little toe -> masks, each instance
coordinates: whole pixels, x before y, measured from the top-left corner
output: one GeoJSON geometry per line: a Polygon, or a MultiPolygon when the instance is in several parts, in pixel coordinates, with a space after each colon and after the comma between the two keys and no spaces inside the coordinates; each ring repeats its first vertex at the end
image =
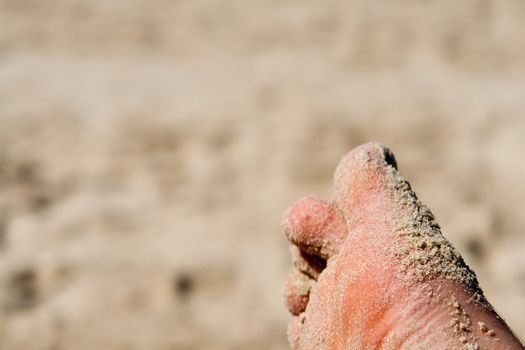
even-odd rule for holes
{"type": "Polygon", "coordinates": [[[312,255],[316,255],[324,259],[328,259],[338,253],[342,244],[346,238],[347,232],[346,224],[342,216],[334,204],[310,196],[302,199],[296,202],[288,209],[283,218],[282,222],[283,230],[289,241],[296,245],[303,251],[312,255]]]}
{"type": "Polygon", "coordinates": [[[302,326],[303,328],[304,319],[303,315],[299,315],[301,316],[293,316],[291,320],[289,321],[287,333],[289,343],[292,349],[298,349],[299,347],[300,337],[302,326]]]}

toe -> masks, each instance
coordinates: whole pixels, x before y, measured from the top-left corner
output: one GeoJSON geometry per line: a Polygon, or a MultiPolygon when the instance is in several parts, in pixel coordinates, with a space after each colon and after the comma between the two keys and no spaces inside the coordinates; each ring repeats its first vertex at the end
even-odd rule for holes
{"type": "Polygon", "coordinates": [[[308,303],[311,289],[314,282],[313,280],[304,274],[298,271],[293,271],[288,277],[284,293],[286,306],[287,306],[289,311],[294,315],[298,315],[303,312],[304,312],[308,303]]]}
{"type": "Polygon", "coordinates": [[[380,217],[375,213],[370,213],[363,209],[366,203],[373,202],[379,202],[378,197],[388,193],[385,189],[392,185],[392,179],[398,175],[397,170],[397,164],[393,153],[386,147],[378,143],[370,142],[353,149],[342,159],[337,168],[334,177],[334,199],[341,210],[342,214],[350,225],[359,218],[366,221],[368,217],[380,217]],[[355,220],[349,220],[350,215],[355,220]]]}
{"type": "Polygon", "coordinates": [[[367,163],[371,163],[383,166],[388,165],[393,167],[397,169],[397,162],[391,150],[387,147],[380,143],[376,142],[369,142],[356,147],[349,152],[343,159],[342,164],[346,161],[354,162],[367,163]]]}
{"type": "Polygon", "coordinates": [[[299,315],[301,316],[293,316],[288,325],[287,335],[288,335],[289,344],[290,344],[292,349],[294,350],[299,348],[299,345],[301,329],[303,325],[304,319],[303,315],[299,315]]]}
{"type": "Polygon", "coordinates": [[[284,232],[290,241],[304,251],[310,254],[319,256],[325,259],[337,254],[346,237],[346,224],[335,205],[318,199],[314,197],[306,197],[296,202],[288,209],[283,218],[282,224],[284,232]]]}

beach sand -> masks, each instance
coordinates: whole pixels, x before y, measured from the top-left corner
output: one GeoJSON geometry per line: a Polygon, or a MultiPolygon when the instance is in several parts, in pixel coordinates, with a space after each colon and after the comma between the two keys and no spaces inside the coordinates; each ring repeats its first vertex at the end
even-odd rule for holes
{"type": "Polygon", "coordinates": [[[0,281],[0,348],[5,349],[287,349],[286,326],[289,317],[283,303],[282,289],[291,265],[287,242],[280,230],[281,215],[293,200],[309,194],[329,197],[334,169],[345,152],[366,141],[381,141],[394,151],[400,169],[424,203],[434,212],[445,236],[452,241],[476,272],[487,298],[521,338],[525,337],[525,221],[521,201],[525,194],[525,161],[521,152],[525,145],[525,36],[522,29],[525,11],[520,1],[409,1],[402,4],[359,1],[160,1],[0,0],[0,281]]]}

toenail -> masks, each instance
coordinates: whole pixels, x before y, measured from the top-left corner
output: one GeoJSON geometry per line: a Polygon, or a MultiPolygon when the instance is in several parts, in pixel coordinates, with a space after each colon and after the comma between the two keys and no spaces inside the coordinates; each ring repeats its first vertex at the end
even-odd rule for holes
{"type": "Polygon", "coordinates": [[[391,150],[383,146],[383,156],[386,163],[386,164],[391,166],[396,169],[398,168],[397,166],[397,162],[394,155],[391,151],[391,150]]]}

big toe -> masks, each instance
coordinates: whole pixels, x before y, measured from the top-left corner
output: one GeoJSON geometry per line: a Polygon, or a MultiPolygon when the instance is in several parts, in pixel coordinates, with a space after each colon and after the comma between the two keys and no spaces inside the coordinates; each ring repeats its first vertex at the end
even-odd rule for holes
{"type": "Polygon", "coordinates": [[[377,254],[388,252],[387,256],[397,259],[386,259],[391,267],[395,268],[414,280],[420,281],[442,275],[447,278],[468,286],[473,290],[477,289],[477,282],[474,275],[466,265],[459,254],[441,234],[440,228],[429,209],[421,203],[407,181],[399,174],[394,156],[389,149],[378,143],[368,143],[354,149],[345,156],[337,167],[334,178],[334,197],[350,228],[348,249],[362,249],[363,254],[356,253],[348,254],[355,258],[358,254],[361,261],[367,261],[377,254]]]}
{"type": "Polygon", "coordinates": [[[370,142],[355,148],[343,157],[336,170],[334,177],[334,185],[333,189],[335,201],[342,210],[343,214],[348,221],[366,221],[383,218],[387,208],[377,206],[385,202],[385,196],[396,192],[394,187],[400,184],[408,186],[407,181],[399,181],[399,175],[397,171],[397,163],[393,154],[389,149],[380,143],[370,142]]]}

